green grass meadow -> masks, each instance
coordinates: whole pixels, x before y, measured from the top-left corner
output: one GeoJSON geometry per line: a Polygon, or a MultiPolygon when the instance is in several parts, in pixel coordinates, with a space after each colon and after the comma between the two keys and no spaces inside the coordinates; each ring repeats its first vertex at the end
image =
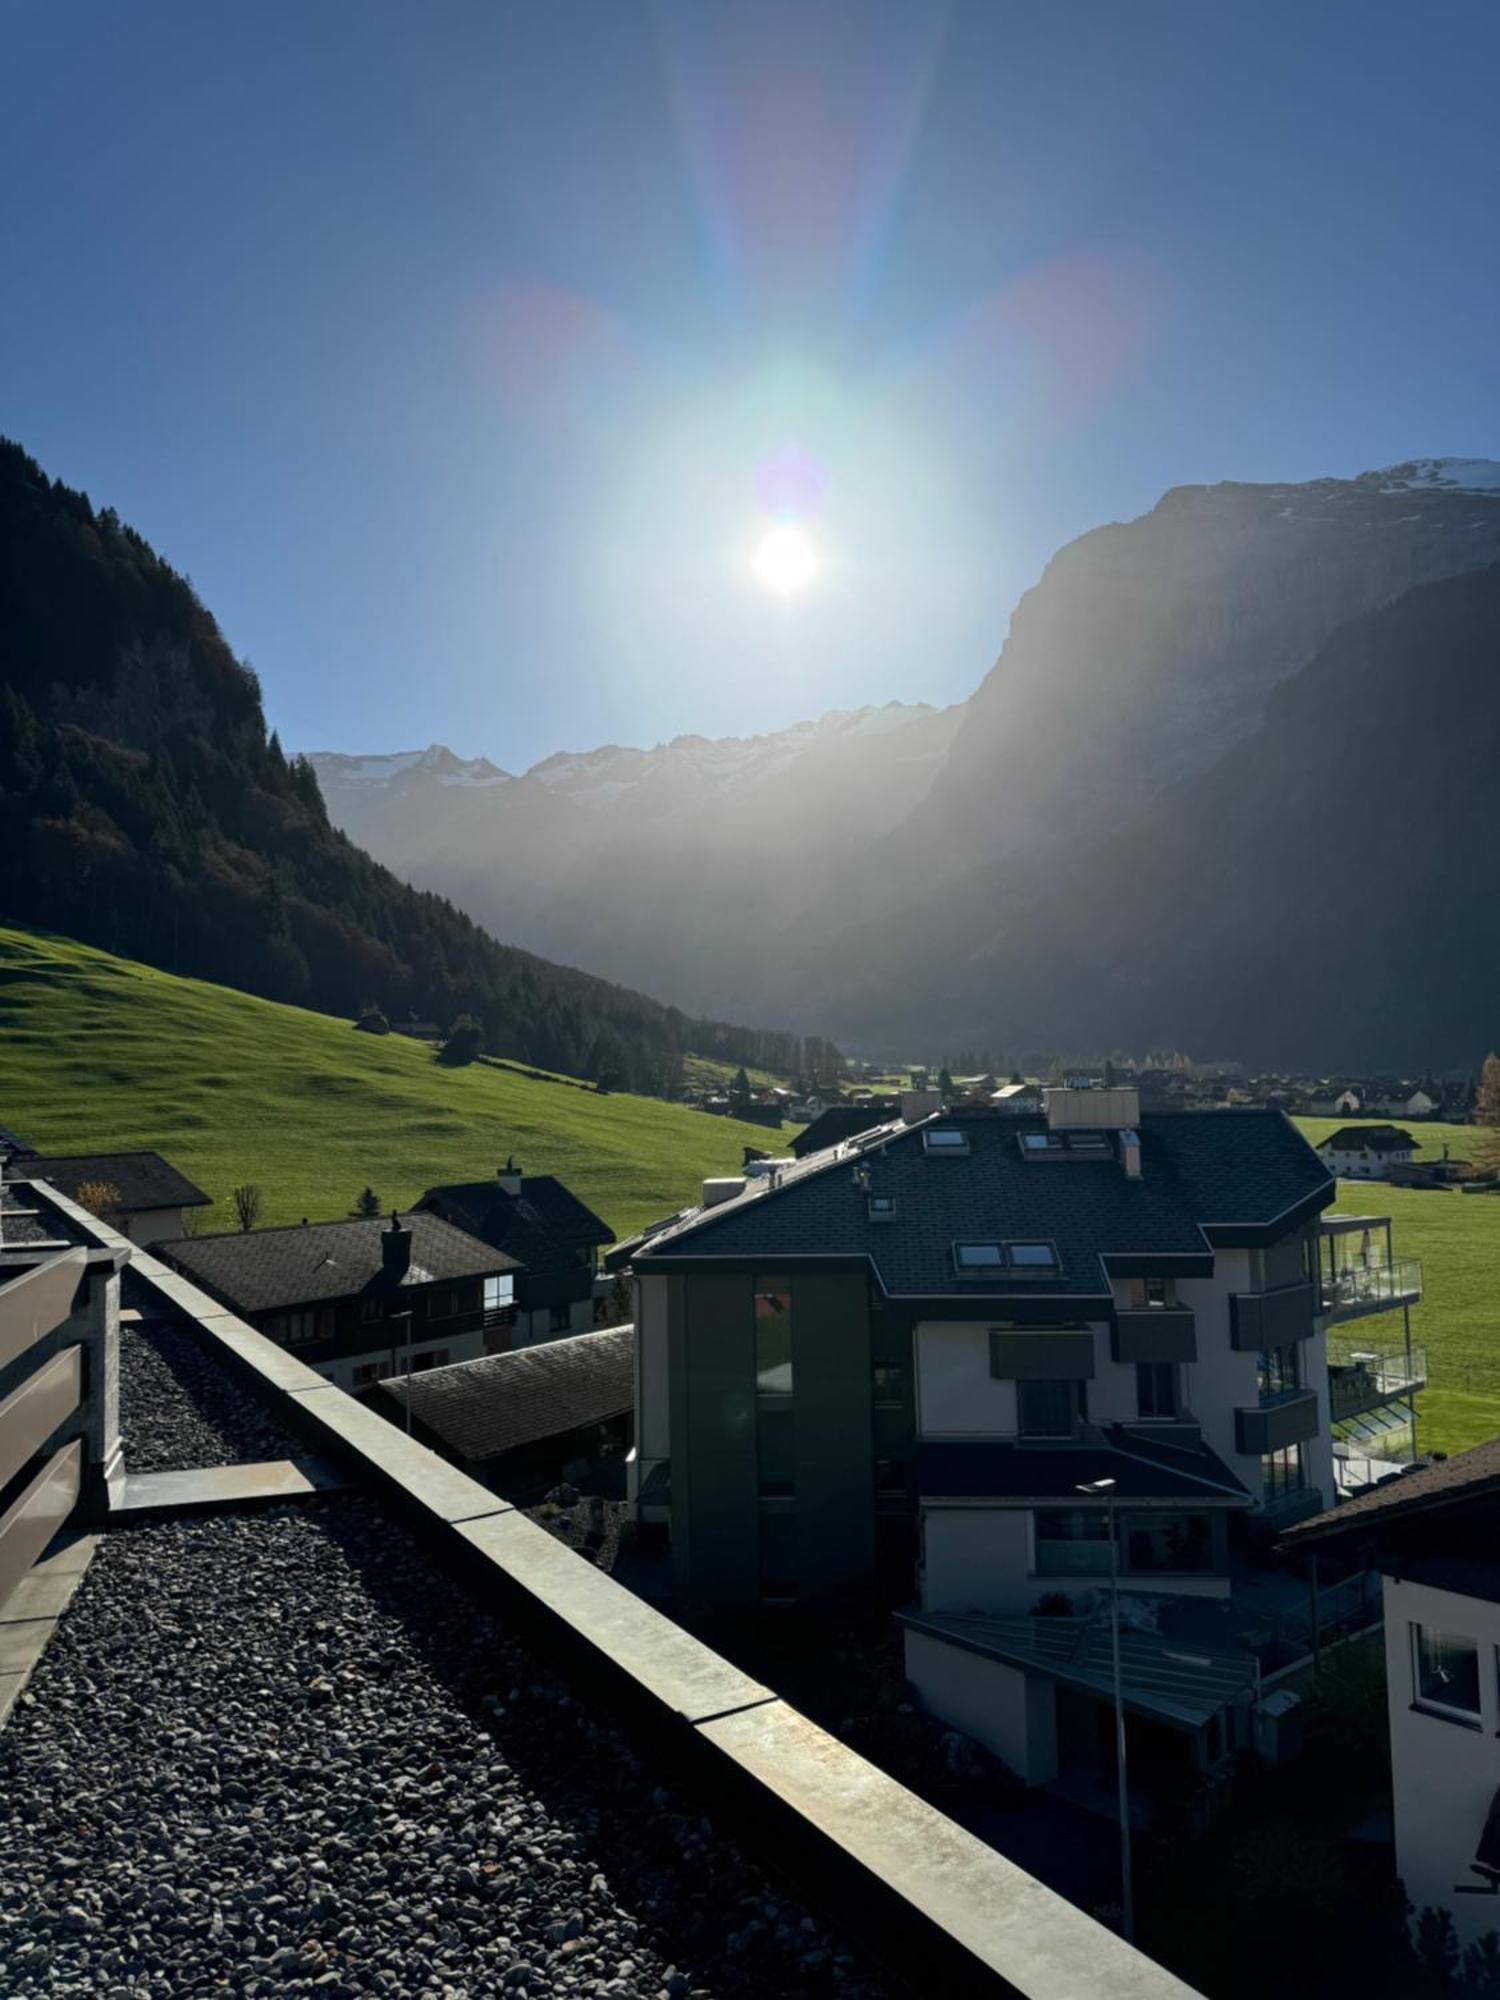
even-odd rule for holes
{"type": "Polygon", "coordinates": [[[44,1151],[158,1149],[215,1198],[204,1228],[233,1228],[228,1192],[242,1180],[262,1187],[262,1225],[342,1216],[368,1182],[387,1205],[406,1206],[433,1183],[486,1177],[511,1153],[526,1172],[557,1174],[622,1235],[697,1198],[704,1176],[737,1172],[745,1144],[772,1149],[792,1136],[643,1097],[604,1093],[566,1079],[536,1079],[517,1066],[482,1063],[456,1070],[440,1065],[429,1047],[404,1037],[363,1035],[343,1021],[154,970],[62,939],[0,927],[0,1120],[44,1151]]]}
{"type": "MultiPolygon", "coordinates": [[[[1390,1215],[1395,1255],[1421,1259],[1425,1298],[1412,1312],[1413,1340],[1426,1348],[1429,1387],[1418,1400],[1421,1447],[1455,1452],[1500,1433],[1500,1196],[1395,1188],[1385,1184],[1341,1181],[1337,1206],[1341,1212],[1390,1215]]],[[[1440,1157],[1445,1143],[1452,1158],[1469,1158],[1477,1135],[1475,1127],[1437,1123],[1299,1118],[1295,1121],[1314,1145],[1343,1124],[1398,1122],[1420,1140],[1417,1158],[1440,1157]]],[[[1398,1314],[1357,1323],[1375,1348],[1388,1327],[1395,1336],[1401,1326],[1398,1314]]]]}

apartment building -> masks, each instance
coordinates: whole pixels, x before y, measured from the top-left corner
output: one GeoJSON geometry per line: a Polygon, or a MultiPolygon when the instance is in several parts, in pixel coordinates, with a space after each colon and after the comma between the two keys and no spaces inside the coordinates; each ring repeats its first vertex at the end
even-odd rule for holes
{"type": "MultiPolygon", "coordinates": [[[[1321,1218],[1335,1185],[1311,1148],[1278,1110],[1141,1115],[1135,1090],[1050,1089],[1042,1116],[1013,1117],[983,1106],[915,1115],[751,1182],[709,1182],[703,1203],[620,1248],[637,1284],[637,1498],[641,1516],[669,1522],[677,1585],[687,1599],[737,1602],[879,1596],[905,1610],[908,1672],[931,1706],[987,1741],[1028,1777],[1056,1774],[1056,1688],[1066,1679],[1092,1699],[1086,1625],[1111,1571],[1111,1527],[1123,1587],[1157,1607],[1176,1599],[1227,1605],[1245,1554],[1335,1499],[1325,1326],[1320,1290],[1321,1218]]],[[[1190,1729],[1207,1759],[1242,1740],[1254,1668],[1222,1619],[1223,1644],[1195,1649],[1196,1684],[1158,1701],[1168,1646],[1153,1608],[1135,1650],[1142,1711],[1190,1729]]]]}

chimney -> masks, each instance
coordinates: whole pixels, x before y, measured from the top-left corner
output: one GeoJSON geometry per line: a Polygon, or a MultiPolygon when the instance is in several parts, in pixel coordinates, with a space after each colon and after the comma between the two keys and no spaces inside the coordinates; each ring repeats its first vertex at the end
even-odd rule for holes
{"type": "Polygon", "coordinates": [[[522,1177],[521,1172],[514,1162],[513,1156],[509,1156],[504,1166],[497,1171],[497,1178],[501,1191],[510,1197],[519,1197],[522,1190],[522,1177]]]}
{"type": "Polygon", "coordinates": [[[702,1207],[706,1209],[734,1199],[744,1193],[746,1186],[745,1176],[705,1178],[702,1190],[702,1207]]]}
{"type": "Polygon", "coordinates": [[[382,1264],[385,1275],[398,1281],[405,1276],[410,1268],[412,1237],[410,1229],[402,1225],[399,1216],[393,1211],[388,1228],[381,1233],[382,1264]]]}
{"type": "Polygon", "coordinates": [[[902,1093],[900,1100],[900,1115],[903,1125],[913,1125],[943,1110],[942,1093],[936,1090],[910,1090],[902,1093]]]}
{"type": "Polygon", "coordinates": [[[1126,1128],[1119,1131],[1118,1142],[1121,1162],[1126,1179],[1137,1180],[1141,1178],[1141,1156],[1139,1131],[1134,1128],[1126,1128]]]}

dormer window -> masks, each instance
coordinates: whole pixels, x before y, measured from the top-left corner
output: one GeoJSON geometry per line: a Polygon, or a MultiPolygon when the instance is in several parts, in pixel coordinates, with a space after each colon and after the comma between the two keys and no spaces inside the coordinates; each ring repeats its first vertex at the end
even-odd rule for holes
{"type": "Polygon", "coordinates": [[[896,1199],[892,1195],[871,1193],[868,1197],[867,1207],[869,1219],[873,1222],[884,1222],[894,1220],[896,1213],[896,1199]]]}
{"type": "Polygon", "coordinates": [[[969,1141],[967,1132],[959,1128],[949,1127],[932,1127],[924,1132],[924,1148],[927,1153],[954,1156],[966,1155],[969,1151],[969,1141]]]}
{"type": "Polygon", "coordinates": [[[1021,1146],[1024,1154],[1040,1156],[1051,1153],[1060,1154],[1063,1150],[1063,1140],[1061,1135],[1047,1132],[1021,1134],[1021,1146]]]}

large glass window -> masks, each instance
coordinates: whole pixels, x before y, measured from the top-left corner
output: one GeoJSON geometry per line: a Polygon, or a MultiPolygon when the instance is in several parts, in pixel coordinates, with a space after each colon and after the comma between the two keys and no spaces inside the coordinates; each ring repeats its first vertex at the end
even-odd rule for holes
{"type": "Polygon", "coordinates": [[[1174,1420],[1178,1413],[1178,1377],[1176,1364],[1167,1362],[1137,1363],[1136,1370],[1137,1415],[1143,1419],[1174,1420]]]}
{"type": "Polygon", "coordinates": [[[1263,1404],[1301,1389],[1301,1368],[1299,1347],[1295,1343],[1262,1353],[1258,1356],[1257,1367],[1259,1398],[1263,1404]]]}
{"type": "Polygon", "coordinates": [[[760,1491],[763,1496],[789,1496],[795,1491],[793,1392],[792,1305],[790,1289],[782,1282],[763,1281],[764,1288],[755,1292],[757,1443],[760,1491]]]}
{"type": "Polygon", "coordinates": [[[1413,1674],[1415,1699],[1420,1703],[1478,1721],[1481,1715],[1478,1650],[1476,1641],[1470,1637],[1412,1623],[1413,1674]]]}
{"type": "Polygon", "coordinates": [[[1108,1574],[1110,1566],[1108,1513],[1103,1509],[1040,1509],[1033,1515],[1035,1571],[1042,1575],[1068,1576],[1108,1574]]]}
{"type": "Polygon", "coordinates": [[[1083,1383],[1070,1381],[1024,1381],[1017,1382],[1018,1434],[1027,1438],[1070,1438],[1075,1435],[1077,1424],[1085,1412],[1083,1383]]]}
{"type": "Polygon", "coordinates": [[[1208,1513],[1159,1512],[1124,1515],[1122,1534],[1125,1567],[1132,1572],[1210,1572],[1214,1566],[1212,1530],[1208,1513]]]}
{"type": "Polygon", "coordinates": [[[1270,1503],[1304,1489],[1306,1482],[1302,1445],[1298,1443],[1261,1456],[1261,1466],[1263,1501],[1270,1503]]]}
{"type": "Polygon", "coordinates": [[[486,1277],[483,1282],[483,1305],[486,1312],[505,1309],[514,1304],[514,1276],[508,1273],[486,1277]]]}

